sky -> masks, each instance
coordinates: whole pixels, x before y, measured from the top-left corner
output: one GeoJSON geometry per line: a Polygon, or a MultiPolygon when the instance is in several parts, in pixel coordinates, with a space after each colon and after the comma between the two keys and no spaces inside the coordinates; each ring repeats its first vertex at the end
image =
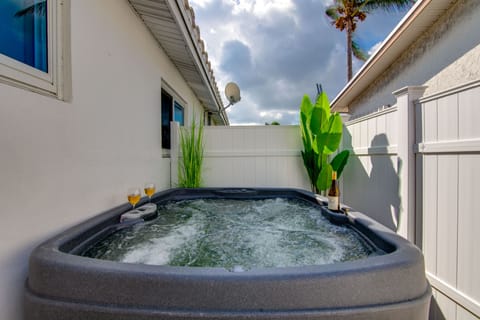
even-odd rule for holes
{"type": "MultiPolygon", "coordinates": [[[[314,101],[316,94],[316,83],[320,83],[331,100],[339,93],[346,83],[346,34],[336,29],[325,15],[325,9],[333,0],[189,0],[195,12],[195,20],[200,29],[224,104],[228,104],[224,94],[225,85],[229,82],[235,82],[240,86],[242,100],[227,110],[231,125],[248,125],[269,123],[276,121],[283,125],[298,124],[299,108],[303,95],[308,94],[314,101]]],[[[366,20],[358,24],[355,39],[366,52],[372,53],[390,33],[407,12],[389,12],[377,11],[368,15],[366,20]]],[[[362,62],[354,58],[353,62],[354,74],[361,67],[362,62]]]]}

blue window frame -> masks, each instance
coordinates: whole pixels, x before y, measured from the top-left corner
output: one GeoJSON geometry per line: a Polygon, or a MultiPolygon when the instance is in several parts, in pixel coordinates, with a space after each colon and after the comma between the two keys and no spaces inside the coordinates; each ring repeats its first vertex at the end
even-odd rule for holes
{"type": "Polygon", "coordinates": [[[44,72],[48,72],[48,61],[47,4],[47,0],[10,0],[6,1],[2,0],[0,3],[0,53],[11,58],[44,72]]]}

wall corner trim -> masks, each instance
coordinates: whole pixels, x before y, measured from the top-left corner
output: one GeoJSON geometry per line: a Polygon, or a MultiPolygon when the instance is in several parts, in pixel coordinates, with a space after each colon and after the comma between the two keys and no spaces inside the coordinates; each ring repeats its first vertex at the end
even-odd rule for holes
{"type": "Polygon", "coordinates": [[[391,93],[398,98],[398,97],[406,94],[410,94],[414,96],[417,96],[416,99],[420,98],[418,95],[422,96],[425,91],[428,87],[429,86],[406,86],[393,92],[391,93]]]}

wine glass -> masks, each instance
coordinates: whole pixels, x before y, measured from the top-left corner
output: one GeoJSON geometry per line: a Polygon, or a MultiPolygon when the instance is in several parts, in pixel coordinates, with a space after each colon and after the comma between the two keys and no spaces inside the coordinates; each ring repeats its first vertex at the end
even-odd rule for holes
{"type": "Polygon", "coordinates": [[[138,188],[129,188],[128,190],[127,197],[134,210],[136,204],[140,201],[141,195],[141,190],[138,188]]]}
{"type": "Polygon", "coordinates": [[[144,190],[146,195],[148,196],[149,200],[149,202],[151,202],[151,198],[153,194],[154,194],[156,189],[156,185],[153,183],[146,183],[144,186],[144,190]]]}

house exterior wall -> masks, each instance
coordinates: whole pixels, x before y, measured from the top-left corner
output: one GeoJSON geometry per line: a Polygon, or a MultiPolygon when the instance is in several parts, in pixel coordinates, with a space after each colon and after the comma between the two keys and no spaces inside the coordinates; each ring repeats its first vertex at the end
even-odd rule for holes
{"type": "Polygon", "coordinates": [[[160,189],[170,188],[170,160],[162,156],[161,141],[161,87],[163,78],[187,103],[186,122],[193,115],[192,108],[196,108],[196,115],[202,114],[200,104],[177,70],[126,1],[110,0],[71,1],[71,60],[72,98],[67,102],[0,83],[0,193],[2,207],[0,211],[0,319],[22,319],[22,291],[27,272],[27,262],[30,251],[40,242],[64,229],[106,209],[126,202],[127,187],[141,186],[147,181],[155,181],[160,189]]]}
{"type": "Polygon", "coordinates": [[[476,0],[458,0],[455,4],[402,54],[398,60],[394,63],[379,77],[358,97],[348,107],[353,117],[358,117],[376,111],[384,105],[395,105],[395,98],[391,93],[403,87],[414,85],[423,85],[427,86],[425,94],[428,95],[477,79],[480,72],[480,33],[473,31],[478,29],[478,17],[480,13],[480,2],[476,0]]]}

